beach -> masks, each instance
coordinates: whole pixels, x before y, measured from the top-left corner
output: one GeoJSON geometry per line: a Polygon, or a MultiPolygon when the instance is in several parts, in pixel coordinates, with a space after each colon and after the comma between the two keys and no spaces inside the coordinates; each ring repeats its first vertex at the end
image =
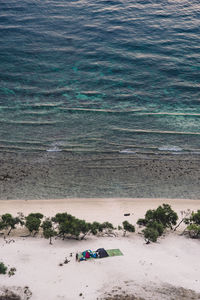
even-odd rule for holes
{"type": "Polygon", "coordinates": [[[88,236],[83,241],[54,239],[52,245],[39,235],[35,237],[20,237],[21,233],[20,229],[13,233],[6,241],[0,237],[1,260],[10,267],[15,267],[17,270],[15,276],[1,275],[0,282],[1,288],[6,287],[16,290],[20,288],[29,287],[32,293],[31,300],[50,299],[48,300],[61,299],[71,300],[82,299],[113,299],[123,299],[122,295],[133,295],[137,298],[129,299],[200,299],[200,284],[199,241],[180,235],[184,228],[182,225],[176,232],[168,232],[155,243],[146,244],[142,235],[138,233],[142,230],[136,225],[137,219],[143,217],[147,209],[153,209],[164,203],[169,203],[174,210],[181,216],[181,212],[188,209],[195,211],[200,208],[200,200],[182,199],[154,199],[112,198],[103,199],[95,198],[78,199],[34,200],[0,200],[0,207],[1,214],[8,212],[14,215],[21,211],[26,215],[31,212],[40,212],[49,217],[53,216],[58,212],[67,212],[86,221],[108,221],[118,227],[125,219],[136,226],[136,233],[129,233],[124,238],[122,232],[117,232],[117,237],[103,236],[98,237],[88,236]],[[95,250],[99,248],[112,249],[119,248],[124,255],[80,262],[75,262],[75,253],[90,249],[95,250]],[[70,261],[66,264],[63,263],[66,258],[70,261]],[[122,298],[116,298],[115,294],[122,298]],[[128,217],[123,214],[130,214],[128,217]]]}

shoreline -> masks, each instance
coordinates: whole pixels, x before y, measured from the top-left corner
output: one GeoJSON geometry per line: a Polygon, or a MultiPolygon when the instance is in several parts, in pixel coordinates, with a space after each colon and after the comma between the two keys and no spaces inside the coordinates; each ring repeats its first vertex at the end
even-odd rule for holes
{"type": "Polygon", "coordinates": [[[199,187],[200,179],[200,159],[192,156],[186,159],[178,155],[170,156],[140,157],[135,155],[114,153],[108,154],[77,154],[57,152],[43,154],[39,153],[33,157],[31,154],[21,155],[8,154],[6,155],[0,154],[1,165],[0,176],[0,197],[2,200],[19,199],[46,199],[55,198],[59,199],[80,197],[89,198],[105,197],[140,198],[181,198],[200,199],[199,187]]]}

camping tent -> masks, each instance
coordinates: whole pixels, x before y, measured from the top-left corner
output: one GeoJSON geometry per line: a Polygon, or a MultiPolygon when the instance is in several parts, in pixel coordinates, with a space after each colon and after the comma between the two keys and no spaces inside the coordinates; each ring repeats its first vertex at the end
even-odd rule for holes
{"type": "Polygon", "coordinates": [[[108,257],[109,256],[105,249],[104,248],[100,248],[96,250],[96,252],[99,258],[108,257]]]}

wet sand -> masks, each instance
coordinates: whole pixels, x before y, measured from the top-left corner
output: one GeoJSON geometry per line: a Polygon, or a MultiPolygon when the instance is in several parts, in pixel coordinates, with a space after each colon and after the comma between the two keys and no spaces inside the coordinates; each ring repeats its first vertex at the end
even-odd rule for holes
{"type": "Polygon", "coordinates": [[[200,161],[199,156],[167,155],[142,156],[137,155],[123,154],[75,154],[58,152],[56,153],[40,153],[32,155],[28,154],[0,154],[0,199],[47,199],[51,198],[55,199],[81,197],[91,198],[98,197],[117,197],[150,198],[179,198],[200,199],[200,193],[199,187],[200,181],[200,161]]]}

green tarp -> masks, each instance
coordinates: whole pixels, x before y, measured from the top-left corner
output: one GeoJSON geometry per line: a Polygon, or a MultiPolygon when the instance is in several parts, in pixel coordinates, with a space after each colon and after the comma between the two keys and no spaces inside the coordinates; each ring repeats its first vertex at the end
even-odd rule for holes
{"type": "MultiPolygon", "coordinates": [[[[117,256],[123,256],[123,254],[120,249],[106,249],[107,254],[108,252],[108,257],[117,256]]],[[[78,254],[78,259],[84,258],[83,257],[82,252],[78,254]]],[[[89,257],[91,258],[87,258],[89,259],[93,259],[93,257],[89,257]]]]}

